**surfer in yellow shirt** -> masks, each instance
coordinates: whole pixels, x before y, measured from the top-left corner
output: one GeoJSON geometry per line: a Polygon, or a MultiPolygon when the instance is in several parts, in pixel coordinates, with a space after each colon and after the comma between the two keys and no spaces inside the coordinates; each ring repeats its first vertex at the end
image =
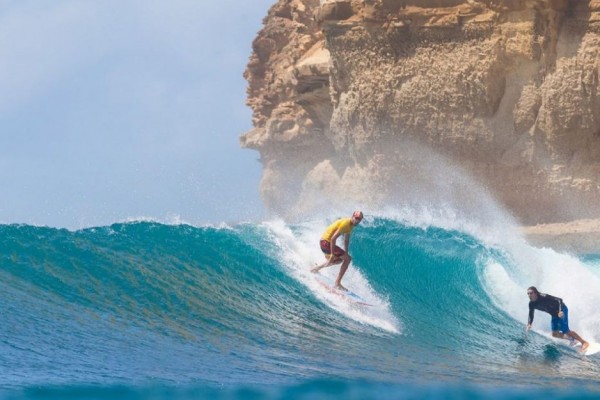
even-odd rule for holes
{"type": "Polygon", "coordinates": [[[325,231],[320,240],[320,247],[326,257],[326,261],[322,264],[314,267],[311,272],[316,273],[323,268],[342,263],[339,273],[334,283],[334,287],[343,290],[348,290],[340,283],[352,259],[348,253],[350,236],[353,228],[361,222],[364,214],[360,211],[354,211],[352,217],[339,219],[331,224],[325,231]],[[340,235],[344,235],[344,246],[345,250],[336,245],[336,240],[340,235]]]}

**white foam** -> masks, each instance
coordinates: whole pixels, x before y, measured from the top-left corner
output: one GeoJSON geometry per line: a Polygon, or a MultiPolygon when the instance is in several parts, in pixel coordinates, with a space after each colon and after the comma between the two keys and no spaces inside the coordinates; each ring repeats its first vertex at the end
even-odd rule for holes
{"type": "Polygon", "coordinates": [[[159,223],[165,225],[177,226],[182,225],[188,225],[192,226],[192,224],[184,220],[179,214],[169,213],[162,218],[143,216],[127,217],[121,222],[127,223],[144,222],[159,223]]]}
{"type": "MultiPolygon", "coordinates": [[[[169,226],[188,226],[196,228],[212,228],[220,230],[235,230],[234,226],[225,222],[197,224],[192,223],[184,219],[179,214],[167,214],[164,218],[141,216],[133,217],[129,217],[117,222],[126,224],[143,222],[146,223],[154,223],[169,226]]],[[[241,225],[244,223],[240,223],[236,225],[241,225]]]]}
{"type": "MultiPolygon", "coordinates": [[[[315,278],[310,271],[311,267],[324,261],[323,255],[318,246],[320,236],[327,226],[321,221],[312,221],[294,227],[294,231],[280,219],[263,223],[272,236],[272,240],[280,250],[279,259],[291,276],[310,289],[318,299],[322,301],[330,307],[356,321],[376,327],[392,333],[400,333],[400,323],[390,310],[389,302],[380,295],[374,291],[367,280],[361,273],[358,266],[351,264],[344,277],[344,284],[365,299],[373,307],[358,307],[346,301],[339,296],[326,290],[315,278]]],[[[323,269],[321,273],[334,278],[339,270],[339,266],[323,269]]]]}
{"type": "Polygon", "coordinates": [[[429,207],[425,205],[418,208],[406,207],[387,207],[376,213],[371,213],[370,215],[399,222],[404,226],[425,229],[431,227],[435,227],[450,231],[454,230],[468,234],[476,238],[485,245],[491,247],[505,246],[511,241],[523,242],[524,238],[513,218],[504,212],[494,204],[488,206],[488,213],[478,216],[467,216],[450,206],[438,207],[429,207]]]}

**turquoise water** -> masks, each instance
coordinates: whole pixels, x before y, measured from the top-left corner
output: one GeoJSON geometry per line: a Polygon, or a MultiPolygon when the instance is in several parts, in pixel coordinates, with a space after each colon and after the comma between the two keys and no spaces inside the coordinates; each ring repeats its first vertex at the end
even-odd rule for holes
{"type": "MultiPolygon", "coordinates": [[[[430,226],[412,226],[404,221],[381,217],[368,219],[353,233],[351,245],[353,263],[343,282],[375,306],[358,307],[323,289],[308,271],[311,265],[322,260],[317,240],[327,220],[292,226],[280,221],[217,227],[197,227],[146,222],[133,222],[76,231],[21,225],[0,225],[0,397],[8,399],[81,398],[309,398],[321,397],[378,398],[521,398],[544,396],[548,398],[600,397],[600,356],[585,357],[548,338],[550,316],[537,312],[534,332],[524,333],[527,310],[526,287],[535,283],[543,291],[562,296],[570,309],[571,327],[590,340],[600,341],[598,258],[581,259],[544,249],[534,249],[510,232],[502,232],[494,242],[486,235],[430,226]]],[[[322,273],[335,276],[336,266],[322,273]]]]}

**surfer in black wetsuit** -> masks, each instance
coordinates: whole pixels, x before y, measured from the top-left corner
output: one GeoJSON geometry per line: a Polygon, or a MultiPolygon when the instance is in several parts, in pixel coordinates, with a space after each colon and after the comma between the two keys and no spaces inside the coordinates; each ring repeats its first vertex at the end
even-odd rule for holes
{"type": "Polygon", "coordinates": [[[529,316],[526,330],[530,330],[534,317],[534,313],[535,309],[549,313],[552,317],[551,324],[552,335],[557,338],[561,338],[571,340],[576,340],[582,343],[581,352],[585,351],[590,344],[581,338],[577,333],[569,329],[568,322],[568,308],[560,298],[539,292],[533,285],[526,290],[530,300],[529,305],[529,316]]]}

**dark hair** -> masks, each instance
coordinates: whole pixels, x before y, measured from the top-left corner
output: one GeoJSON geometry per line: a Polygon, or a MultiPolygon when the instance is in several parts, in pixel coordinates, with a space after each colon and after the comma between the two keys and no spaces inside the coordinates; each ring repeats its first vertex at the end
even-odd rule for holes
{"type": "Polygon", "coordinates": [[[535,286],[531,286],[526,290],[530,291],[528,290],[534,291],[538,296],[539,294],[539,292],[535,286]]]}

